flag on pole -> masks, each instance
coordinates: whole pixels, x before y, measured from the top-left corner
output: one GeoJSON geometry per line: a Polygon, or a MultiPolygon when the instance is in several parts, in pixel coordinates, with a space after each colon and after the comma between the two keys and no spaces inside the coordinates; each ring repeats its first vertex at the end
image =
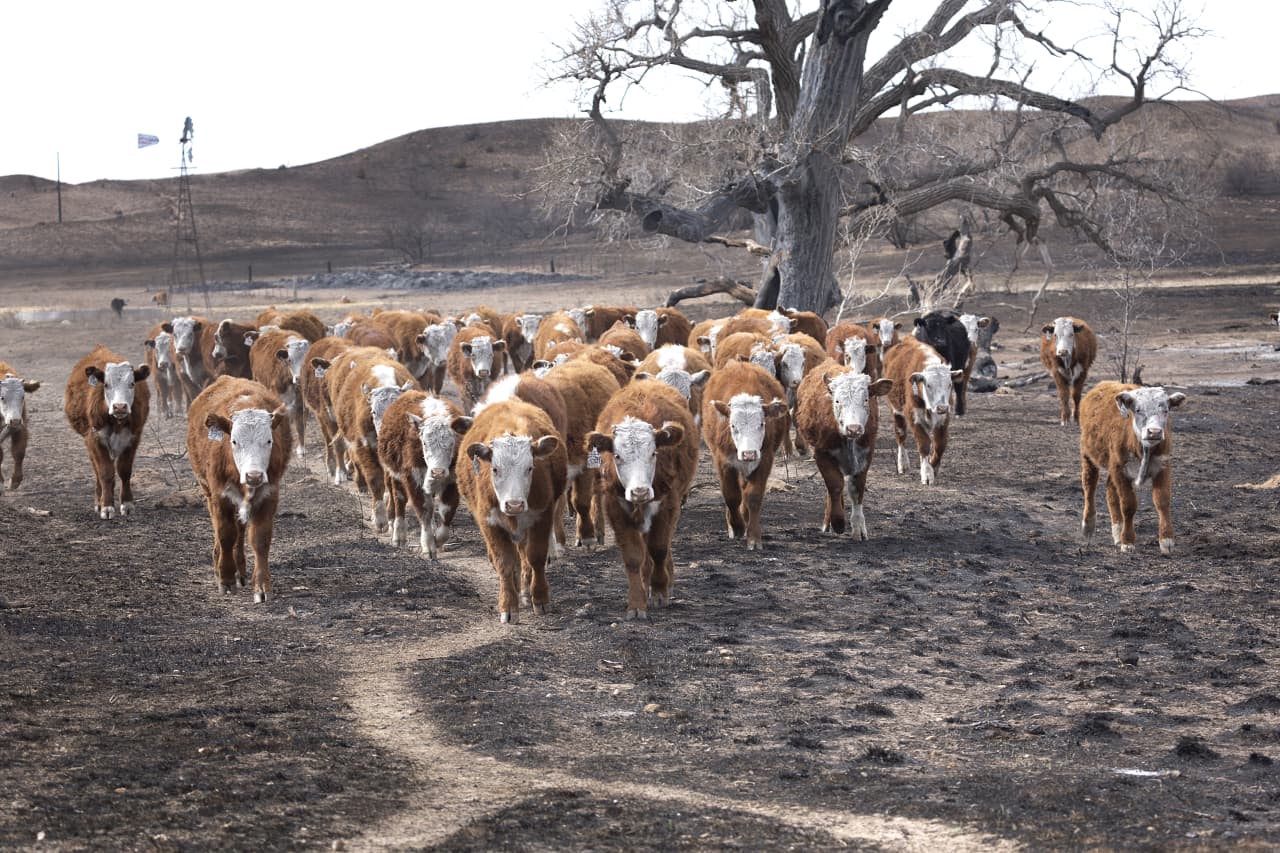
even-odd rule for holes
{"type": "Polygon", "coordinates": [[[138,148],[143,148],[148,146],[157,144],[160,141],[158,137],[153,135],[139,133],[137,136],[137,144],[138,148]]]}

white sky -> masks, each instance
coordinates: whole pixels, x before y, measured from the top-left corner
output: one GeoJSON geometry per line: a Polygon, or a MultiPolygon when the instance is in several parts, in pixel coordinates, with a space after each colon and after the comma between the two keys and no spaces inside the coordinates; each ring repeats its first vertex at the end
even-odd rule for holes
{"type": "MultiPolygon", "coordinates": [[[[0,6],[3,135],[0,139],[0,175],[32,174],[53,179],[59,154],[63,181],[77,183],[101,179],[164,178],[174,173],[183,118],[193,117],[195,166],[203,173],[258,167],[294,166],[334,157],[423,128],[509,119],[579,115],[571,89],[546,90],[539,67],[573,23],[603,0],[495,0],[461,3],[450,0],[367,0],[357,3],[225,0],[215,3],[78,0],[13,0],[0,6]],[[161,136],[160,145],[137,149],[138,132],[161,136]]],[[[1280,7],[1247,0],[1189,0],[1193,8],[1205,3],[1198,22],[1214,34],[1197,44],[1191,62],[1198,90],[1221,100],[1280,92],[1280,64],[1271,60],[1280,7]]],[[[624,102],[626,118],[679,119],[699,117],[701,84],[688,78],[656,80],[649,93],[633,93],[624,102]]],[[[890,13],[919,15],[937,5],[931,0],[900,0],[890,13]]],[[[1072,27],[1097,28],[1097,17],[1082,11],[1072,27]]]]}

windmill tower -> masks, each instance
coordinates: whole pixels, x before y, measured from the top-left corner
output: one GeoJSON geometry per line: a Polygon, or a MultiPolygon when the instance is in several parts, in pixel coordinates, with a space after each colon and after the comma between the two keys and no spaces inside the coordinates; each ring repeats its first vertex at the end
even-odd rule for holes
{"type": "Polygon", "coordinates": [[[181,289],[187,292],[187,309],[191,310],[191,290],[197,284],[203,294],[206,312],[210,308],[209,297],[202,262],[191,194],[189,166],[193,159],[192,147],[194,136],[192,118],[186,117],[181,140],[181,157],[179,171],[179,188],[176,215],[176,231],[170,285],[170,289],[181,289]]]}

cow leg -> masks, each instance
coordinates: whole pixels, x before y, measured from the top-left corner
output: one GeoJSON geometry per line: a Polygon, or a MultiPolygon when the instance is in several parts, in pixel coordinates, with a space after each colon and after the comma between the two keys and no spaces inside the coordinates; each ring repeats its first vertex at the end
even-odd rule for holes
{"type": "Polygon", "coordinates": [[[647,620],[648,592],[646,581],[652,577],[653,569],[650,555],[642,534],[627,519],[615,519],[613,525],[614,535],[622,557],[627,578],[627,601],[626,620],[647,620]]]}
{"type": "MultiPolygon", "coordinates": [[[[797,455],[802,458],[808,456],[808,446],[798,426],[794,430],[794,448],[797,455]]],[[[790,411],[790,421],[791,425],[795,425],[796,417],[796,408],[793,406],[790,411]]],[[[792,432],[789,426],[788,435],[792,432]]]]}
{"type": "Polygon", "coordinates": [[[789,458],[796,455],[796,448],[793,444],[791,435],[793,421],[789,411],[786,416],[786,422],[782,440],[782,448],[784,458],[789,458]]]}
{"type": "Polygon", "coordinates": [[[948,442],[949,432],[949,425],[945,423],[942,427],[935,430],[931,437],[932,439],[932,447],[929,460],[933,475],[936,475],[948,442]]]}
{"type": "Polygon", "coordinates": [[[387,509],[385,497],[386,485],[381,465],[376,456],[376,451],[368,445],[362,443],[351,446],[356,458],[356,468],[366,485],[371,501],[371,524],[376,532],[383,533],[387,531],[388,526],[387,509]]]}
{"type": "Polygon", "coordinates": [[[1075,383],[1072,391],[1073,415],[1074,422],[1078,425],[1080,416],[1080,405],[1085,383],[1085,377],[1082,375],[1075,383]]]}
{"type": "Polygon", "coordinates": [[[923,485],[932,485],[934,481],[934,470],[930,460],[932,452],[931,435],[918,424],[913,421],[912,428],[917,447],[920,463],[920,477],[923,485]]]}
{"type": "Polygon", "coordinates": [[[556,527],[563,528],[563,518],[545,512],[528,532],[519,549],[521,558],[522,587],[527,585],[532,603],[533,612],[537,615],[546,615],[549,603],[549,589],[545,570],[553,531],[556,527]]]}
{"type": "MultiPolygon", "coordinates": [[[[12,434],[10,449],[12,460],[12,467],[10,481],[10,488],[16,490],[20,488],[24,478],[23,467],[28,438],[28,432],[24,427],[12,434]]],[[[2,454],[0,454],[0,462],[2,462],[2,454]]]]}
{"type": "Polygon", "coordinates": [[[394,547],[403,547],[407,541],[407,522],[405,510],[407,495],[407,484],[399,479],[387,476],[385,480],[390,501],[391,531],[390,541],[394,547]]]}
{"type": "Polygon", "coordinates": [[[718,467],[718,473],[722,494],[726,508],[726,520],[729,540],[743,537],[745,533],[745,526],[740,509],[742,502],[742,490],[738,470],[731,465],[723,464],[718,467]]]}
{"type": "Polygon", "coordinates": [[[953,383],[956,397],[956,416],[962,416],[966,414],[967,383],[963,375],[960,381],[953,383]]]}
{"type": "Polygon", "coordinates": [[[124,450],[115,462],[115,468],[120,478],[120,513],[123,518],[132,514],[135,508],[131,484],[132,472],[140,434],[134,438],[134,442],[124,450]]]}
{"type": "MultiPolygon", "coordinates": [[[[254,603],[265,603],[271,593],[271,579],[269,567],[269,552],[272,539],[278,499],[273,495],[263,500],[250,519],[247,530],[254,556],[254,568],[252,576],[254,603]]],[[[245,537],[243,532],[240,538],[242,544],[245,537]]]]}
{"type": "MultiPolygon", "coordinates": [[[[1113,544],[1118,546],[1122,543],[1121,534],[1123,527],[1123,520],[1121,504],[1116,478],[1114,471],[1109,471],[1106,486],[1106,497],[1111,525],[1113,544]]],[[[1124,476],[1122,472],[1120,476],[1124,476]]]]}
{"type": "Polygon", "coordinates": [[[1129,553],[1134,551],[1136,546],[1136,534],[1134,524],[1138,500],[1137,495],[1132,482],[1127,479],[1122,470],[1113,469],[1111,479],[1115,484],[1115,490],[1120,512],[1121,529],[1120,534],[1120,549],[1122,553],[1129,553]]]}
{"type": "Polygon", "coordinates": [[[1058,395],[1060,403],[1060,425],[1065,426],[1068,424],[1071,414],[1071,398],[1072,392],[1070,383],[1055,369],[1054,374],[1054,378],[1058,391],[1058,395]]]}
{"type": "Polygon", "coordinates": [[[297,458],[304,458],[305,434],[307,418],[307,409],[302,405],[300,392],[295,392],[298,396],[298,400],[295,404],[290,413],[297,439],[297,443],[294,451],[297,458]]]}
{"type": "MultiPolygon", "coordinates": [[[[3,447],[4,441],[4,437],[1,430],[0,433],[0,497],[5,493],[5,487],[3,479],[3,471],[4,451],[3,447]]],[[[16,440],[15,442],[11,442],[11,444],[16,444],[16,440]]]]}
{"type": "Polygon", "coordinates": [[[445,486],[440,496],[436,499],[433,520],[433,529],[432,536],[435,546],[431,553],[433,560],[438,552],[450,538],[451,532],[451,527],[460,499],[460,495],[456,484],[451,482],[445,486]]]}
{"type": "Polygon", "coordinates": [[[762,509],[769,471],[763,462],[746,480],[743,499],[743,506],[747,529],[747,550],[762,550],[762,509]]]}
{"type": "Polygon", "coordinates": [[[560,496],[554,501],[551,513],[551,530],[553,537],[550,543],[550,551],[552,559],[559,559],[566,550],[565,517],[567,511],[568,499],[568,492],[562,492],[560,496]]]}
{"type": "Polygon", "coordinates": [[[594,500],[596,472],[591,469],[584,469],[575,480],[571,488],[572,506],[576,515],[576,548],[598,538],[595,528],[595,520],[592,516],[594,500]]]}
{"type": "Polygon", "coordinates": [[[907,463],[907,451],[906,447],[907,433],[907,424],[905,416],[894,410],[893,415],[893,423],[895,438],[897,446],[897,473],[901,475],[906,473],[907,463]]]}
{"type": "Polygon", "coordinates": [[[843,477],[838,463],[828,451],[815,450],[814,459],[826,489],[826,497],[824,515],[821,532],[843,534],[846,524],[844,503],[841,491],[843,477]]]}
{"type": "Polygon", "coordinates": [[[499,616],[502,623],[514,623],[519,621],[519,607],[518,584],[521,567],[521,558],[516,546],[505,530],[493,527],[483,530],[487,553],[499,580],[499,616]]]}
{"type": "Polygon", "coordinates": [[[856,540],[865,541],[869,539],[869,535],[863,511],[863,503],[867,472],[866,466],[861,471],[846,475],[844,479],[845,490],[850,504],[850,523],[851,533],[856,540]]]}
{"type": "Polygon", "coordinates": [[[405,489],[407,502],[412,509],[418,521],[420,529],[420,552],[423,557],[434,560],[436,556],[432,531],[435,512],[434,500],[410,477],[404,481],[403,485],[405,489]]]}
{"type": "Polygon", "coordinates": [[[1162,554],[1172,554],[1174,546],[1174,533],[1170,511],[1171,497],[1171,468],[1167,463],[1153,479],[1152,484],[1152,500],[1158,515],[1159,531],[1159,547],[1162,554]]]}
{"type": "MultiPolygon", "coordinates": [[[[1081,527],[1082,536],[1087,543],[1091,541],[1095,530],[1096,520],[1096,493],[1099,477],[1099,468],[1086,458],[1082,457],[1081,462],[1081,476],[1084,504],[1081,527]]],[[[1108,483],[1108,496],[1110,493],[1110,487],[1108,483]]]]}
{"type": "Polygon", "coordinates": [[[648,563],[651,572],[648,585],[650,592],[648,600],[655,608],[661,608],[669,603],[671,591],[674,581],[674,571],[671,550],[671,541],[675,527],[671,509],[664,505],[651,521],[650,529],[646,535],[646,542],[649,558],[648,563]]]}
{"type": "Polygon", "coordinates": [[[215,573],[221,592],[230,593],[234,587],[243,583],[237,583],[237,565],[236,554],[240,532],[235,508],[225,500],[216,497],[210,500],[210,510],[214,539],[214,563],[215,573]]]}
{"type": "Polygon", "coordinates": [[[114,461],[100,443],[95,432],[91,432],[86,441],[94,471],[96,488],[95,493],[95,510],[101,520],[109,520],[115,517],[114,486],[114,461]]]}

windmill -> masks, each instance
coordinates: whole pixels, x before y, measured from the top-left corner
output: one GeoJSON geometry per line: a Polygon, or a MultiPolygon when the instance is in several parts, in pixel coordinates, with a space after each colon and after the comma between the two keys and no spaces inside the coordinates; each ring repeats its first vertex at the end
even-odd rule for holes
{"type": "Polygon", "coordinates": [[[176,215],[176,231],[170,285],[170,289],[184,289],[187,293],[187,306],[191,309],[190,291],[197,283],[203,293],[206,311],[210,308],[209,295],[202,262],[191,194],[189,167],[193,160],[193,148],[194,132],[192,118],[186,117],[181,135],[181,156],[179,170],[179,188],[176,215]]]}

